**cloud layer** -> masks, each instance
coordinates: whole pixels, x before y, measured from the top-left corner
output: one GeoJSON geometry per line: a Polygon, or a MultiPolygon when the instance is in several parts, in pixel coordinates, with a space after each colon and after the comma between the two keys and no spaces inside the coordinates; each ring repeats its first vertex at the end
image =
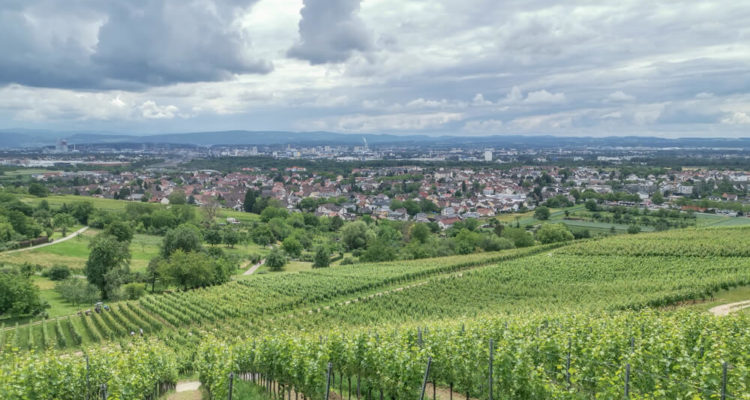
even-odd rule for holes
{"type": "Polygon", "coordinates": [[[562,3],[549,0],[508,0],[500,8],[493,0],[143,0],[69,0],[5,0],[0,17],[0,126],[72,129],[105,129],[146,132],[225,129],[333,130],[347,132],[465,134],[517,134],[707,136],[748,136],[750,127],[750,3],[727,1],[677,1],[657,4],[643,0],[597,3],[562,3]]]}

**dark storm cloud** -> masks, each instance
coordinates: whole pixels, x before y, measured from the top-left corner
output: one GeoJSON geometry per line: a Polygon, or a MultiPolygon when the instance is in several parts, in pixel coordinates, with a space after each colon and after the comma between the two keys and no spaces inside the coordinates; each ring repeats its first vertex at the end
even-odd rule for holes
{"type": "Polygon", "coordinates": [[[346,61],[354,51],[366,51],[372,47],[372,39],[358,15],[360,7],[360,0],[304,0],[304,6],[300,13],[302,17],[299,23],[299,41],[288,52],[288,56],[308,61],[312,64],[321,64],[346,61]]]}
{"type": "Polygon", "coordinates": [[[272,68],[269,62],[255,59],[250,52],[248,40],[241,31],[232,25],[237,12],[254,4],[258,0],[197,0],[189,2],[178,0],[120,0],[100,2],[82,0],[62,2],[47,0],[24,2],[14,1],[0,11],[0,52],[4,55],[0,59],[0,84],[16,83],[28,86],[95,89],[106,88],[124,88],[135,89],[181,82],[216,81],[229,79],[236,73],[268,73],[272,68]]]}

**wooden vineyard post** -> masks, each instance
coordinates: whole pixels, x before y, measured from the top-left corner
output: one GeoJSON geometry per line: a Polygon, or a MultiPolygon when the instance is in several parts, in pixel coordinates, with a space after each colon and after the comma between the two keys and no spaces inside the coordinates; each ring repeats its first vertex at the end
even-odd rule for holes
{"type": "Polygon", "coordinates": [[[89,374],[89,367],[90,367],[88,354],[85,356],[86,362],[86,385],[85,400],[89,400],[90,385],[89,374]]]}
{"type": "Polygon", "coordinates": [[[488,390],[489,400],[493,400],[493,359],[494,347],[494,343],[493,339],[489,339],[489,359],[488,390]]]}
{"type": "Polygon", "coordinates": [[[722,363],[722,373],[721,394],[721,400],[726,400],[727,390],[726,391],[727,381],[727,373],[728,365],[726,361],[722,363]]]}
{"type": "Polygon", "coordinates": [[[329,399],[330,387],[331,380],[332,364],[331,362],[328,363],[327,374],[326,386],[325,399],[327,400],[329,399]]]}
{"type": "Polygon", "coordinates": [[[571,339],[569,339],[568,342],[568,348],[566,364],[566,379],[568,387],[569,389],[571,386],[570,372],[571,354],[571,339]]]}
{"type": "Polygon", "coordinates": [[[425,391],[427,382],[429,377],[430,368],[432,359],[431,356],[428,359],[424,377],[421,390],[420,400],[424,400],[425,391]]]}
{"type": "Polygon", "coordinates": [[[625,379],[625,392],[624,390],[625,395],[625,399],[629,399],[630,391],[630,363],[626,364],[625,379]]]}
{"type": "Polygon", "coordinates": [[[228,400],[232,400],[233,391],[233,387],[234,373],[232,372],[230,372],[229,377],[229,381],[228,386],[229,384],[228,391],[228,400]]]}

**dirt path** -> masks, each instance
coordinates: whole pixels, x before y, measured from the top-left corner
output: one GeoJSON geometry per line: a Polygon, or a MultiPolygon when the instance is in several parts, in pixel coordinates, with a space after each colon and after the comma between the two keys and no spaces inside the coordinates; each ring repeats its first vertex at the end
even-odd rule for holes
{"type": "Polygon", "coordinates": [[[51,242],[29,247],[3,252],[2,254],[11,254],[26,251],[28,251],[56,244],[69,240],[81,234],[90,228],[86,226],[78,230],[65,237],[55,240],[51,242]]]}
{"type": "Polygon", "coordinates": [[[726,304],[714,307],[709,310],[709,312],[716,316],[725,316],[730,314],[730,313],[738,311],[742,309],[750,307],[750,300],[746,300],[744,301],[726,304]]]}
{"type": "Polygon", "coordinates": [[[184,381],[182,382],[178,382],[176,385],[175,392],[179,393],[182,392],[193,391],[197,391],[199,388],[201,384],[199,381],[184,381]]]}
{"type": "MultiPolygon", "coordinates": [[[[245,275],[250,275],[254,273],[257,269],[265,263],[265,259],[262,259],[261,261],[251,267],[246,271],[242,274],[245,275]]],[[[249,264],[249,262],[243,266],[243,268],[249,264]]]]}

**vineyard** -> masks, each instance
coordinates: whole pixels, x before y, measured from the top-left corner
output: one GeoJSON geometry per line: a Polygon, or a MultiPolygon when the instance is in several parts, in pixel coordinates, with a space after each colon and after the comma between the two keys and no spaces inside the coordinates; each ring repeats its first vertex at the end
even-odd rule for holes
{"type": "Polygon", "coordinates": [[[746,398],[750,379],[746,351],[750,329],[748,317],[738,316],[720,319],[691,312],[658,311],[662,306],[707,299],[720,290],[750,284],[750,230],[743,228],[693,229],[592,240],[565,246],[553,245],[444,258],[373,264],[359,264],[281,275],[261,275],[215,287],[143,297],[138,301],[112,304],[111,310],[42,321],[0,329],[0,364],[24,367],[0,369],[0,398],[71,399],[61,387],[42,396],[34,392],[11,392],[27,386],[17,382],[32,376],[58,376],[94,392],[104,382],[111,398],[150,398],[157,389],[174,383],[177,375],[198,372],[204,387],[217,399],[226,398],[230,372],[249,379],[263,379],[269,389],[322,399],[327,365],[331,362],[334,391],[347,391],[351,380],[363,398],[418,398],[428,358],[432,360],[429,382],[460,397],[489,398],[489,340],[493,339],[493,395],[497,398],[623,398],[625,387],[632,398],[720,398],[746,398]],[[92,359],[111,359],[106,368],[118,371],[81,383],[85,353],[92,359]],[[167,366],[163,375],[140,374],[127,360],[136,353],[167,366]],[[58,360],[67,356],[75,361],[62,367],[58,360]],[[117,381],[130,373],[129,384],[117,381]]]}

